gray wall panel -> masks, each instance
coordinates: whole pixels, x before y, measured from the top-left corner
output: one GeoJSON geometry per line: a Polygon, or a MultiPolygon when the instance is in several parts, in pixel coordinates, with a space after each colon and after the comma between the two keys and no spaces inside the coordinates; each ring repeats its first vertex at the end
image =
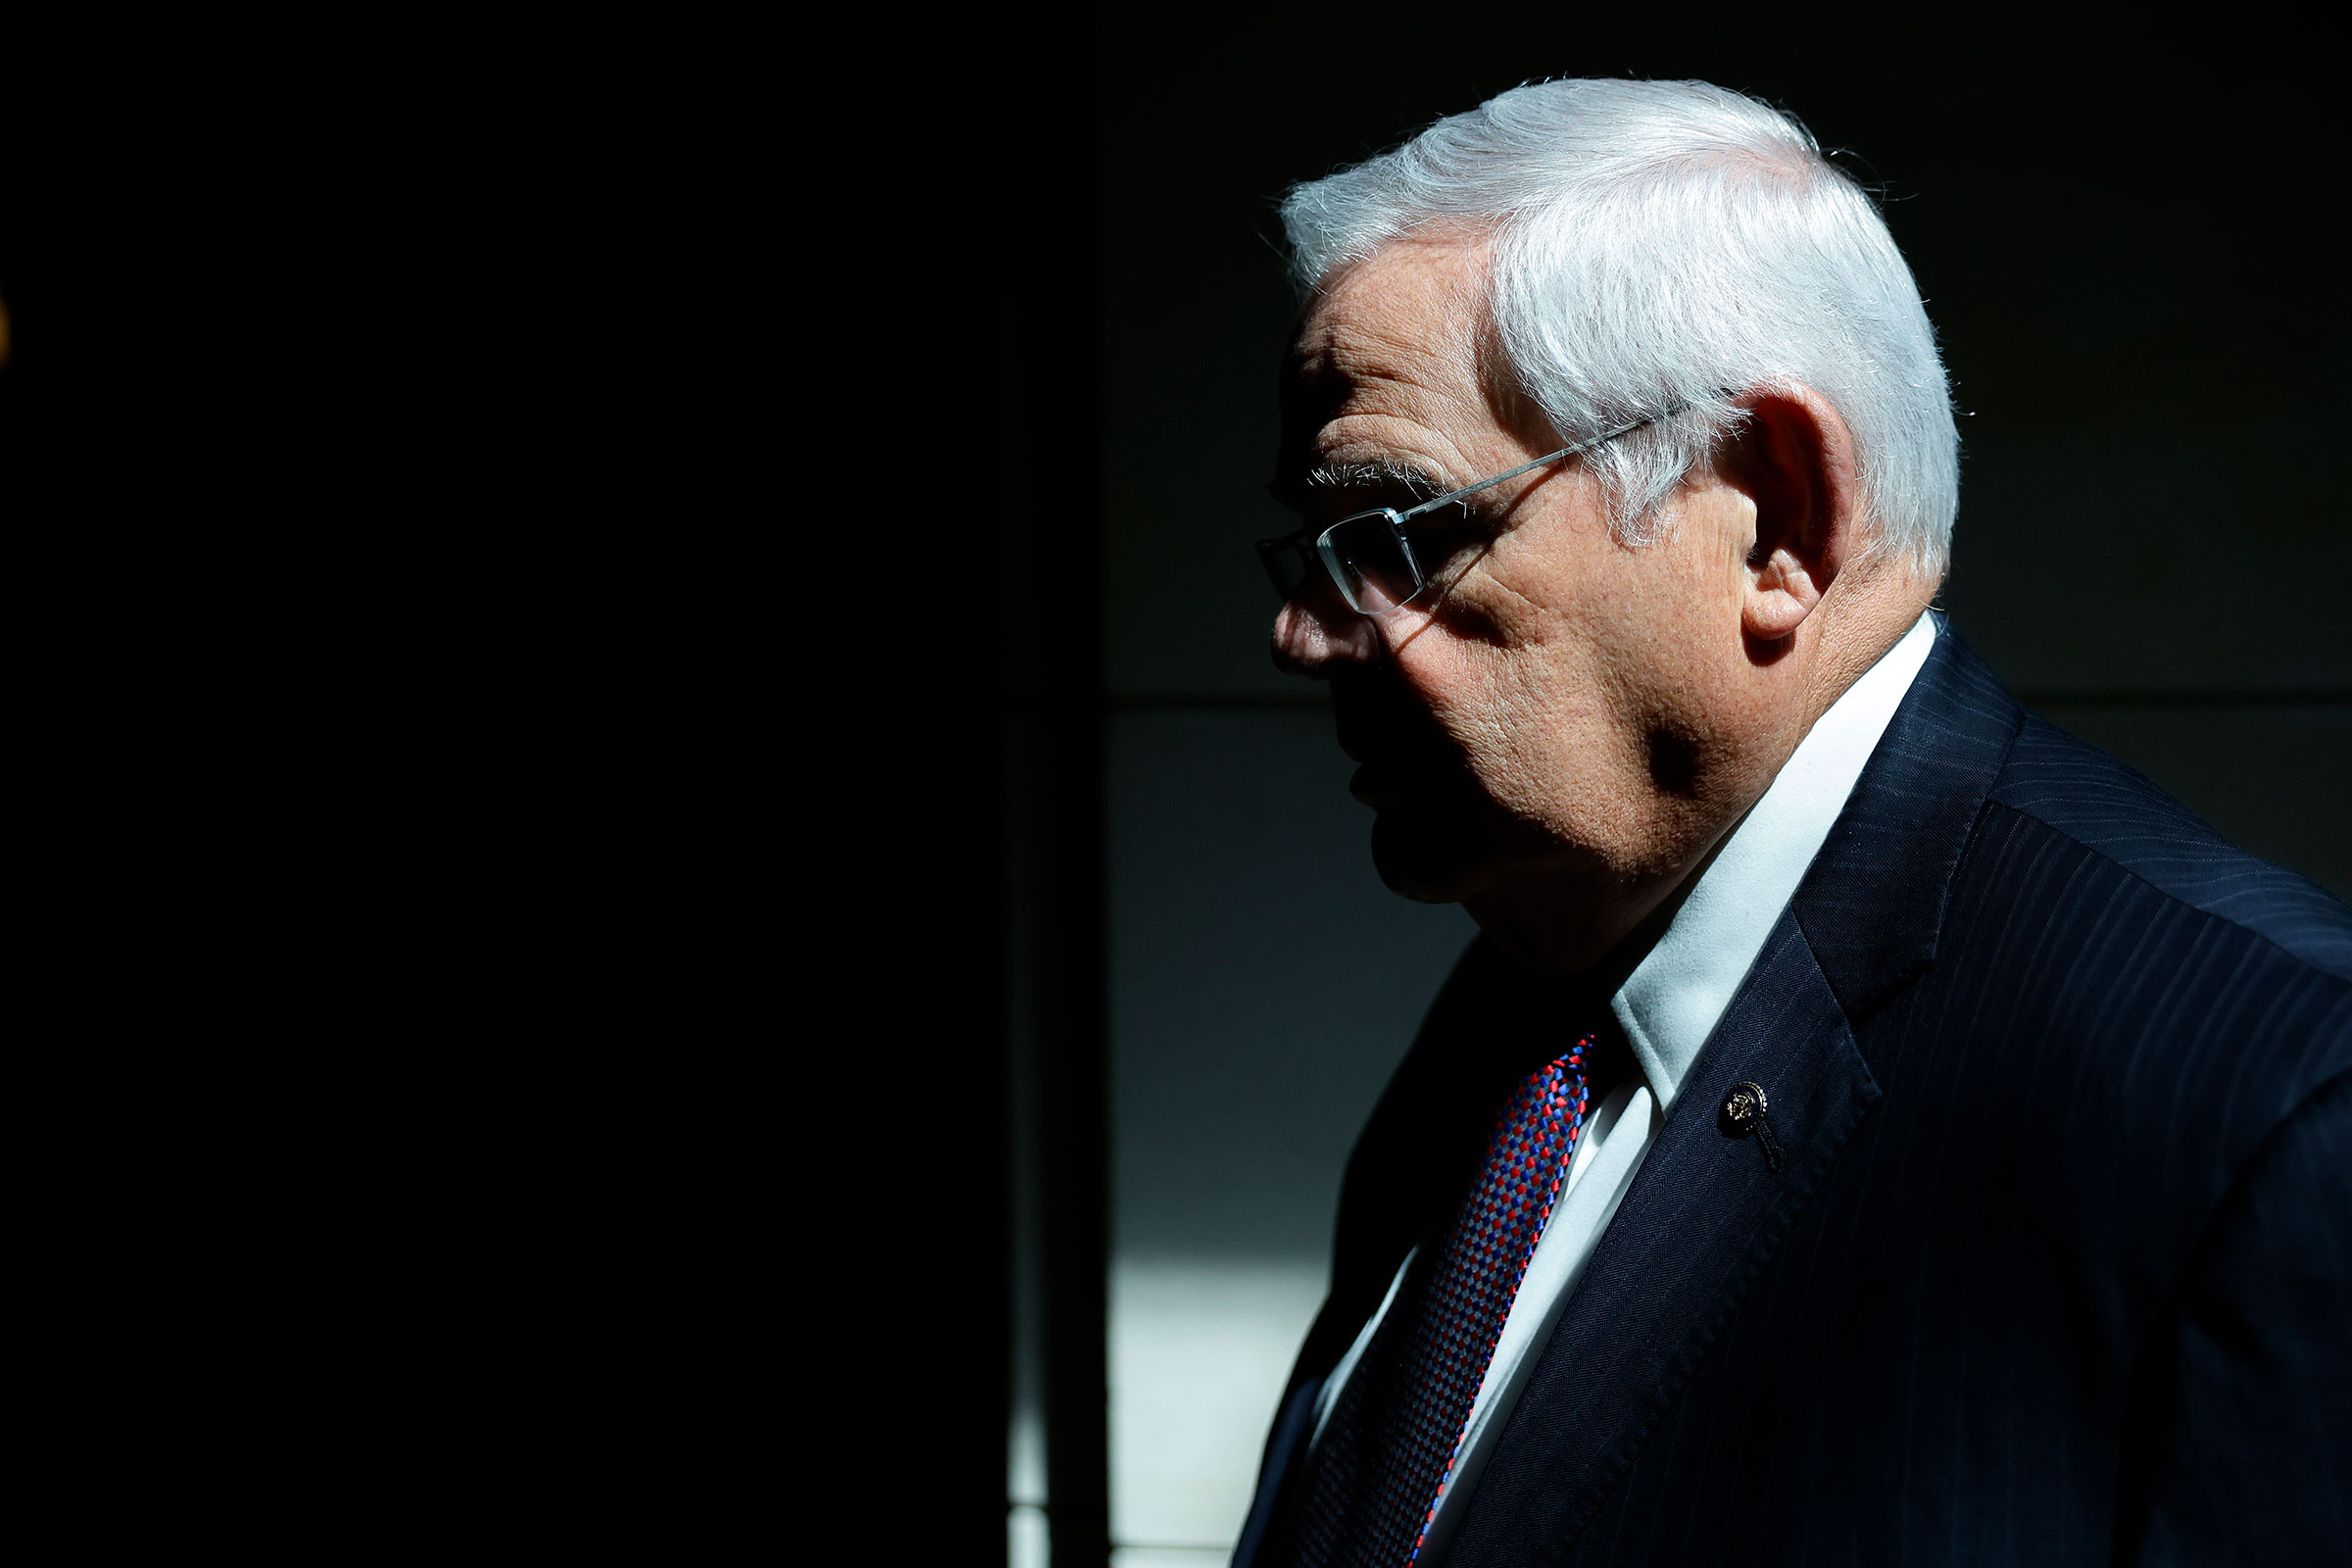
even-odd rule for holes
{"type": "Polygon", "coordinates": [[[1345,1152],[1472,928],[1457,908],[1413,906],[1384,889],[1368,861],[1369,813],[1345,793],[1351,764],[1334,746],[1327,714],[1312,710],[1127,712],[1114,720],[1111,743],[1115,1224],[1119,1254],[1324,1257],[1345,1152]]]}

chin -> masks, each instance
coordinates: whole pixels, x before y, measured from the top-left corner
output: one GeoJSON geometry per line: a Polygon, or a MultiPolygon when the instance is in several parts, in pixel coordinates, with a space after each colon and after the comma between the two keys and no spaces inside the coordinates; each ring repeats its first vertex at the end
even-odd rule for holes
{"type": "Polygon", "coordinates": [[[1451,812],[1395,808],[1382,810],[1376,818],[1372,836],[1373,860],[1378,874],[1392,891],[1416,902],[1435,904],[1458,903],[1482,890],[1493,877],[1496,852],[1484,836],[1451,812]]]}

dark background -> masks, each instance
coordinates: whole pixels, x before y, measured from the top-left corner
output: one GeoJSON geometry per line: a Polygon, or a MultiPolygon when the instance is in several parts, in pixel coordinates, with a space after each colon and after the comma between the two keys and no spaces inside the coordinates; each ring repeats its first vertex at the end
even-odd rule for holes
{"type": "Polygon", "coordinates": [[[1004,1204],[937,1213],[940,1182],[1003,1191],[1003,942],[929,954],[892,921],[903,908],[965,933],[1002,927],[1004,833],[993,729],[1001,638],[967,670],[895,634],[888,599],[971,591],[935,545],[979,524],[904,506],[970,444],[928,434],[880,321],[913,282],[907,213],[875,209],[874,173],[921,138],[855,122],[851,82],[795,90],[812,45],[783,28],[556,7],[202,11],[16,7],[0,24],[0,281],[15,338],[0,383],[0,505],[11,521],[18,941],[0,1093],[0,1544],[230,1541],[266,1549],[470,1539],[660,1550],[819,1542],[920,1480],[932,1550],[961,1561],[1002,1544],[1004,1204]],[[911,763],[962,756],[962,798],[929,803],[911,763]],[[907,1235],[964,1298],[944,1323],[907,1235]],[[911,1447],[883,1438],[919,1398],[936,1407],[911,1447]],[[942,885],[910,899],[910,862],[942,885]]]}
{"type": "Polygon", "coordinates": [[[2339,94],[2319,36],[2258,6],[2162,27],[2125,9],[1322,8],[1204,7],[1173,12],[1049,8],[829,30],[565,8],[186,16],[19,8],[0,27],[0,275],[15,340],[0,385],[0,503],[11,524],[21,975],[0,1092],[5,1159],[5,1419],[54,1524],[80,1532],[442,1534],[458,1521],[534,1539],[801,1538],[836,1524],[975,1562],[1002,1543],[1008,1234],[1016,1233],[1059,1561],[1100,1560],[1108,1537],[1102,1281],[1106,1256],[1308,1258],[1320,1250],[1340,1152],[1460,932],[1373,889],[1320,712],[1272,674],[1249,538],[1270,530],[1271,373],[1294,309],[1269,241],[1278,192],[1519,81],[1558,74],[1703,76],[1785,103],[1878,185],[1947,348],[1967,443],[1950,613],[2004,677],[2062,723],[2136,762],[2254,850],[2352,889],[2341,782],[2352,760],[2352,546],[2337,473],[2346,397],[2339,94]]]}

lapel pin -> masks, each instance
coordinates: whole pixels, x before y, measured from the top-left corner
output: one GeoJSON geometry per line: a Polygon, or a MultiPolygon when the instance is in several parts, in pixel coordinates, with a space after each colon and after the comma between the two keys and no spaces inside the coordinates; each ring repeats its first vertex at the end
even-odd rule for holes
{"type": "Polygon", "coordinates": [[[1769,1171],[1779,1173],[1786,1163],[1785,1152],[1767,1122],[1768,1097],[1762,1086],[1751,1081],[1735,1085],[1727,1095],[1718,1112],[1718,1129],[1727,1137],[1739,1139],[1754,1136],[1764,1152],[1769,1171]]]}

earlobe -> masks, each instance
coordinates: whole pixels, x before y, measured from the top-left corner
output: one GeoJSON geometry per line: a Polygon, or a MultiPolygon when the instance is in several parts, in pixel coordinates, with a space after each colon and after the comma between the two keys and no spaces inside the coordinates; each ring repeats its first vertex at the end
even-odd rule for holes
{"type": "Polygon", "coordinates": [[[1752,641],[1775,644],[1794,634],[1820,600],[1820,589],[1803,564],[1786,550],[1765,551],[1762,545],[1748,557],[1751,571],[1742,612],[1743,631],[1752,641]],[[1759,564],[1756,558],[1760,552],[1764,558],[1759,564]]]}

